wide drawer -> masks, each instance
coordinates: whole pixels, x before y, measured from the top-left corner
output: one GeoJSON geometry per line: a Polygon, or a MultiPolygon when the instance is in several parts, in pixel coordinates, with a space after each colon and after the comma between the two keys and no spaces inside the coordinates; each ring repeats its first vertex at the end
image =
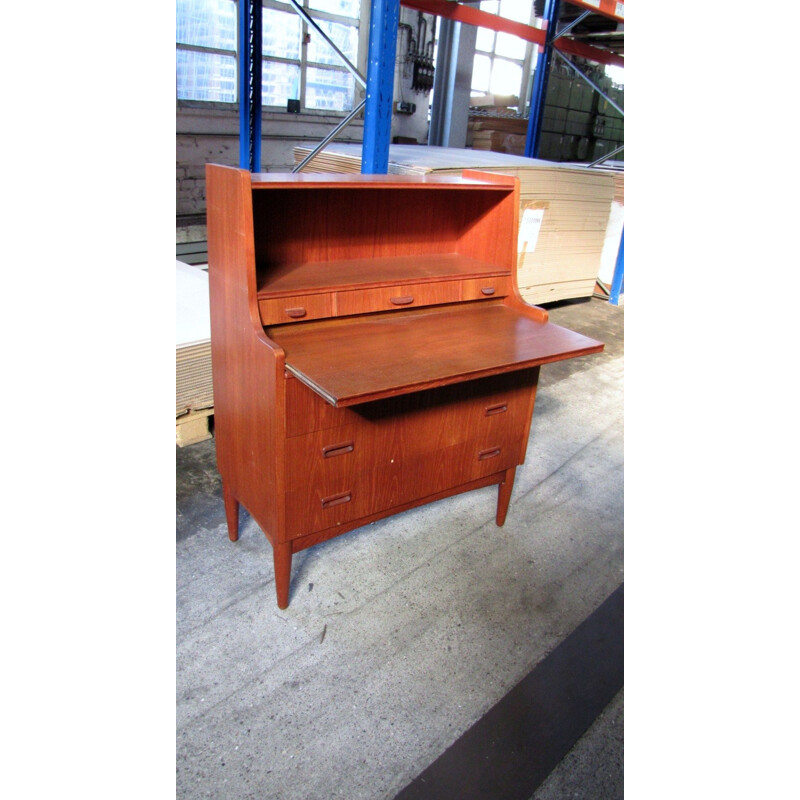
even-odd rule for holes
{"type": "Polygon", "coordinates": [[[336,292],[336,316],[346,316],[379,311],[398,310],[421,306],[458,302],[461,298],[461,281],[440,281],[440,282],[417,284],[403,284],[384,287],[343,291],[336,292]]]}
{"type": "Polygon", "coordinates": [[[354,424],[360,431],[374,427],[393,428],[403,419],[403,425],[412,425],[418,439],[427,442],[429,448],[439,447],[472,437],[491,426],[508,425],[515,429],[527,426],[530,421],[537,370],[533,369],[480,379],[339,409],[332,406],[295,378],[286,378],[286,414],[287,436],[293,437],[354,424]]]}
{"type": "Polygon", "coordinates": [[[332,316],[332,293],[323,293],[322,294],[300,295],[277,298],[263,298],[258,301],[262,325],[270,325],[324,318],[332,316]]]}

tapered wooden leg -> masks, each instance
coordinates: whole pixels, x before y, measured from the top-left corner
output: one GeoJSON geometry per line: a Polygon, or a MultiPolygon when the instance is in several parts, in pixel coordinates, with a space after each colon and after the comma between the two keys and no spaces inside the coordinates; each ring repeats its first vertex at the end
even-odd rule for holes
{"type": "Polygon", "coordinates": [[[509,505],[514,483],[516,467],[506,470],[504,480],[499,484],[498,491],[498,500],[496,518],[496,522],[497,526],[503,526],[509,505]]]}
{"type": "Polygon", "coordinates": [[[278,608],[283,609],[288,608],[292,555],[291,546],[287,543],[273,545],[273,554],[277,600],[278,608]]]}
{"type": "Polygon", "coordinates": [[[229,537],[230,541],[238,541],[239,504],[235,497],[230,492],[223,483],[222,489],[229,537]]]}

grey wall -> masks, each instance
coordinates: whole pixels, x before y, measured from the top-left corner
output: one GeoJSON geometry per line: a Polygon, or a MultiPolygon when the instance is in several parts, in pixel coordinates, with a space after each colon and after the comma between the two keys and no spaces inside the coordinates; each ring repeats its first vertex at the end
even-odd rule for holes
{"type": "MultiPolygon", "coordinates": [[[[176,131],[176,214],[179,219],[205,213],[205,192],[204,169],[207,162],[237,166],[239,161],[239,122],[237,105],[205,104],[178,101],[176,131]]],[[[307,113],[265,112],[262,119],[262,169],[266,172],[291,171],[294,163],[293,148],[298,145],[317,145],[340,121],[340,117],[307,113]]],[[[363,137],[363,120],[357,119],[348,126],[337,141],[360,142],[363,137]]]]}

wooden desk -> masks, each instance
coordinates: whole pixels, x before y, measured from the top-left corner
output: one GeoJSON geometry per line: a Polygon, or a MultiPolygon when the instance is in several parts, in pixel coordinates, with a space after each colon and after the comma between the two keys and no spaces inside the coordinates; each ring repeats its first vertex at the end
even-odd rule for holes
{"type": "Polygon", "coordinates": [[[516,286],[517,178],[466,171],[462,177],[261,175],[227,167],[207,165],[208,232],[216,443],[230,539],[238,539],[238,504],[246,506],[273,546],[278,607],[288,606],[292,554],[344,532],[417,505],[487,485],[498,484],[497,525],[504,524],[517,466],[524,462],[540,364],[602,351],[603,344],[550,323],[544,310],[524,304],[516,286]]]}

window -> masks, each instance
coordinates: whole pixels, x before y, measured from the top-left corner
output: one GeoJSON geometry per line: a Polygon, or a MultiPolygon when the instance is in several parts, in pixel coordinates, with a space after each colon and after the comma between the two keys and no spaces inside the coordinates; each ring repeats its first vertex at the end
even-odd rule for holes
{"type": "Polygon", "coordinates": [[[177,99],[225,102],[236,102],[236,6],[234,0],[176,0],[176,71],[177,99]]]}
{"type": "MultiPolygon", "coordinates": [[[[523,85],[526,81],[524,65],[526,54],[530,46],[525,40],[508,33],[496,32],[486,28],[479,28],[477,32],[471,89],[473,94],[491,94],[503,96],[513,95],[521,98],[523,85]]],[[[480,4],[480,10],[511,20],[531,25],[532,0],[483,0],[480,4]]]]}
{"type": "MultiPolygon", "coordinates": [[[[349,111],[354,107],[355,80],[335,51],[318,32],[298,15],[288,0],[263,0],[262,35],[262,105],[285,109],[288,99],[300,99],[302,109],[349,111]]],[[[177,0],[176,49],[177,98],[181,99],[235,103],[237,99],[237,5],[235,0],[177,0]]],[[[297,0],[352,64],[358,63],[361,0],[297,0]]]]}
{"type": "MultiPolygon", "coordinates": [[[[341,111],[350,111],[354,106],[355,80],[335,51],[316,30],[300,18],[286,0],[264,0],[263,33],[263,105],[285,107],[288,99],[300,99],[302,108],[341,111]]],[[[355,66],[358,58],[360,0],[298,0],[328,37],[355,66]]]]}

